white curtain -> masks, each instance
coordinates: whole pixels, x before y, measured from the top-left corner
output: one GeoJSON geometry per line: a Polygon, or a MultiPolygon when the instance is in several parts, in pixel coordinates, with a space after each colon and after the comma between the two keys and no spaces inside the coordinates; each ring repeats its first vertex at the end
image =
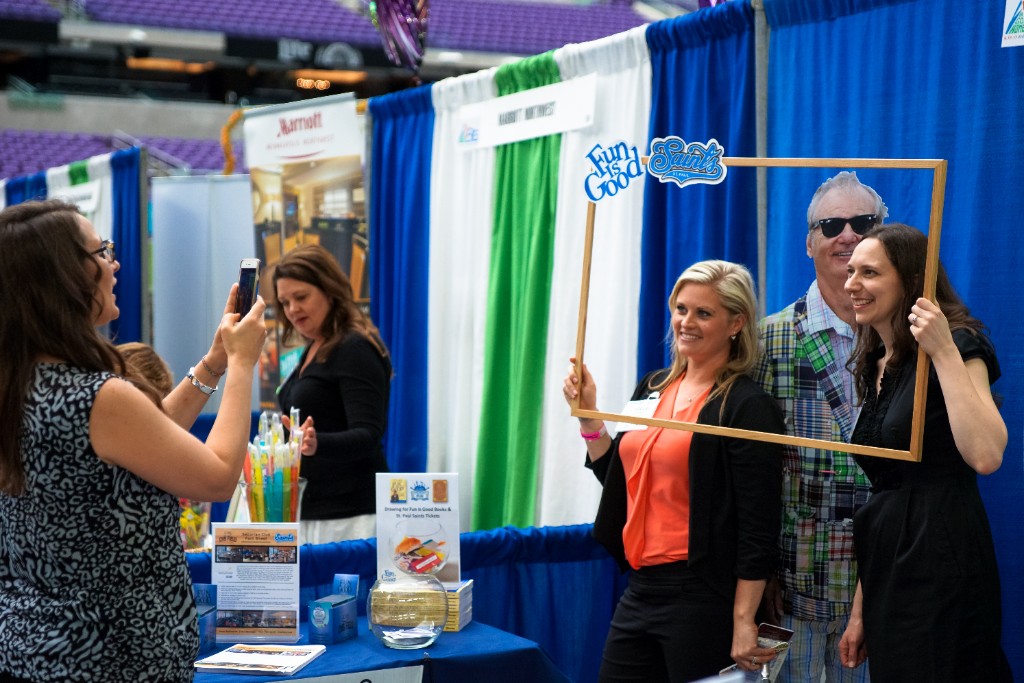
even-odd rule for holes
{"type": "Polygon", "coordinates": [[[101,239],[110,239],[113,229],[113,179],[110,163],[110,153],[90,157],[86,162],[88,179],[72,184],[69,164],[46,169],[47,187],[47,197],[51,199],[64,199],[78,205],[80,211],[92,223],[101,239]]]}
{"type": "Polygon", "coordinates": [[[470,528],[477,443],[480,423],[489,260],[493,217],[494,147],[467,149],[459,146],[459,107],[495,98],[494,69],[436,82],[432,88],[435,122],[431,171],[428,354],[428,472],[459,472],[460,522],[464,531],[470,528]]]}
{"type": "MultiPolygon", "coordinates": [[[[577,420],[572,417],[560,390],[576,345],[587,202],[583,181],[592,168],[586,156],[597,143],[607,149],[620,142],[639,147],[639,156],[645,155],[651,95],[651,71],[644,25],[626,32],[593,42],[565,46],[553,53],[564,81],[594,72],[598,74],[594,125],[582,130],[563,133],[562,141],[545,383],[538,524],[547,526],[591,522],[600,496],[600,484],[583,465],[586,451],[577,420]]],[[[595,223],[584,360],[596,379],[599,409],[620,412],[636,384],[636,370],[640,260],[644,174],[631,180],[627,190],[597,202],[595,223]]]]}

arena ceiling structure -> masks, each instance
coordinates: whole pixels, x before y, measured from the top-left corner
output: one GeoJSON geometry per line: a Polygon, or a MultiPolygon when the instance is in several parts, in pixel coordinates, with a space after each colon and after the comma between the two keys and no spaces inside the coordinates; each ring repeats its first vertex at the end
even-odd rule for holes
{"type": "Polygon", "coordinates": [[[710,0],[547,0],[375,0],[175,0],[0,0],[0,74],[8,90],[41,100],[50,93],[215,102],[246,106],[284,102],[346,92],[364,98],[500,65],[572,43],[589,41],[624,31],[647,22],[691,11],[710,0]],[[388,53],[384,17],[371,16],[371,5],[376,11],[417,6],[427,14],[415,69],[394,60],[394,50],[388,53]]]}

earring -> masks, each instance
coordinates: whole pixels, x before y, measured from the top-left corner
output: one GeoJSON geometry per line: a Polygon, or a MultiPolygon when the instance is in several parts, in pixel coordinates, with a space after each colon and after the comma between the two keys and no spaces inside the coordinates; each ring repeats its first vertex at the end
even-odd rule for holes
{"type": "Polygon", "coordinates": [[[737,340],[736,339],[736,335],[731,335],[730,338],[733,341],[737,340]]]}

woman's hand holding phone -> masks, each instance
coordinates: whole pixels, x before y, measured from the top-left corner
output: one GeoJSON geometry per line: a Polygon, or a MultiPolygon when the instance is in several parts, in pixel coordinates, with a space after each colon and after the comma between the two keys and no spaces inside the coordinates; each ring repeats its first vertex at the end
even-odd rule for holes
{"type": "Polygon", "coordinates": [[[262,298],[257,295],[255,301],[246,315],[240,319],[236,319],[237,313],[226,313],[218,329],[217,335],[222,343],[229,368],[233,363],[239,363],[243,368],[251,369],[259,359],[267,334],[266,326],[263,318],[266,306],[262,298]]]}
{"type": "Polygon", "coordinates": [[[236,301],[235,310],[241,317],[245,317],[256,300],[258,294],[261,262],[255,258],[241,259],[238,283],[238,288],[236,292],[236,301]]]}
{"type": "MultiPolygon", "coordinates": [[[[260,332],[253,330],[249,331],[260,337],[259,346],[251,364],[255,364],[266,336],[266,331],[263,316],[266,306],[261,297],[253,291],[252,299],[248,306],[248,313],[244,316],[238,312],[240,284],[234,282],[230,289],[225,303],[221,322],[212,341],[210,348],[205,357],[207,363],[218,375],[223,373],[228,367],[228,354],[224,344],[224,330],[232,330],[237,325],[241,324],[246,317],[257,319],[260,332]],[[253,314],[252,310],[256,302],[260,302],[260,306],[253,314]]],[[[250,260],[244,259],[243,264],[250,260]]]]}

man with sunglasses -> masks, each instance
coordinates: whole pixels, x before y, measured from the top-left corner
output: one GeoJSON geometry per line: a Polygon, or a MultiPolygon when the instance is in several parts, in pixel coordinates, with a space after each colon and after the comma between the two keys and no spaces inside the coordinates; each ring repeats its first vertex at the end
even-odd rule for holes
{"type": "MultiPolygon", "coordinates": [[[[761,321],[760,332],[764,353],[753,375],[778,402],[786,417],[787,433],[800,437],[848,442],[858,415],[852,377],[845,367],[854,345],[854,318],[851,299],[844,289],[848,260],[863,234],[886,217],[887,209],[876,191],[860,182],[855,173],[844,171],[824,182],[813,195],[807,214],[806,253],[813,260],[816,278],[802,297],[781,311],[761,321]]],[[[771,616],[778,624],[795,632],[778,681],[793,683],[821,682],[823,670],[827,682],[862,683],[869,680],[867,665],[845,670],[839,660],[838,643],[844,632],[856,585],[852,519],[855,511],[867,501],[871,485],[852,457],[846,452],[787,446],[784,452],[783,515],[780,539],[781,562],[778,585],[766,592],[771,616]]]]}

